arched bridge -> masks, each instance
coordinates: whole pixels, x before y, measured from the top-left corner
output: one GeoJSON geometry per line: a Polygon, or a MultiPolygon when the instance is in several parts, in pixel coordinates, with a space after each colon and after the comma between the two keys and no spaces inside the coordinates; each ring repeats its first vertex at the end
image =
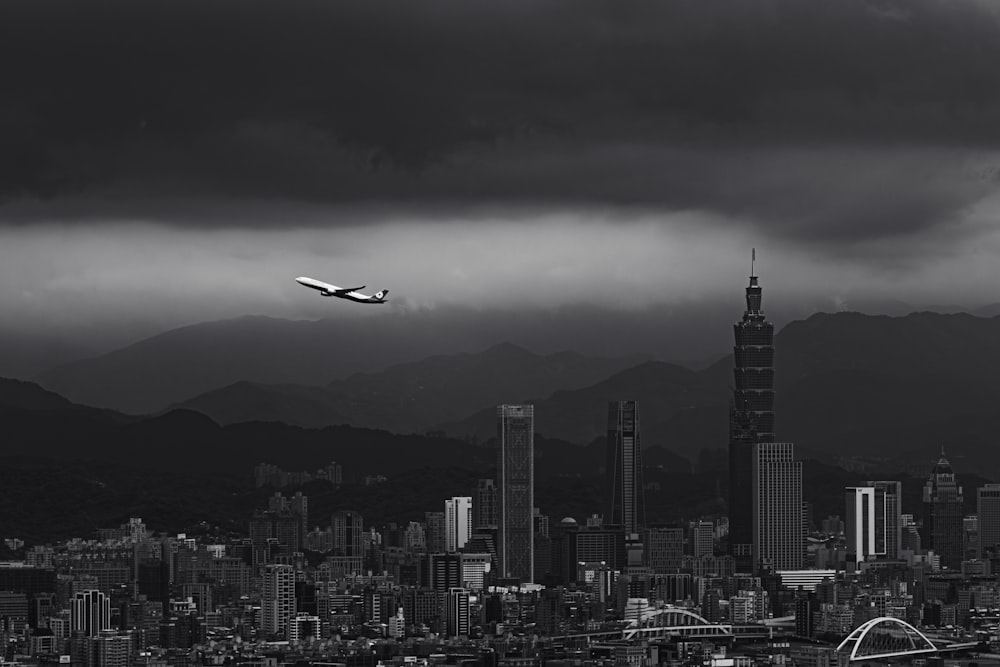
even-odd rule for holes
{"type": "Polygon", "coordinates": [[[731,637],[733,633],[732,625],[713,623],[686,608],[669,606],[644,610],[638,618],[632,618],[622,632],[622,638],[628,640],[635,638],[647,638],[671,635],[679,635],[691,637],[731,637]]]}
{"type": "Polygon", "coordinates": [[[850,662],[883,658],[889,658],[934,653],[939,650],[925,635],[908,623],[900,619],[891,617],[880,617],[865,622],[850,633],[837,648],[838,653],[849,653],[850,662]]]}

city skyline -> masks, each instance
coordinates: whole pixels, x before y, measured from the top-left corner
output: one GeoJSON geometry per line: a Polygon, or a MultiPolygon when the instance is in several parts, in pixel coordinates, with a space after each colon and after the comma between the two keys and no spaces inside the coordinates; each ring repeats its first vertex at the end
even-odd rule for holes
{"type": "Polygon", "coordinates": [[[0,647],[0,667],[799,667],[902,663],[1000,667],[1000,448],[996,447],[1000,329],[1000,9],[994,0],[714,0],[606,3],[599,0],[211,0],[6,0],[0,4],[0,313],[0,647]]]}

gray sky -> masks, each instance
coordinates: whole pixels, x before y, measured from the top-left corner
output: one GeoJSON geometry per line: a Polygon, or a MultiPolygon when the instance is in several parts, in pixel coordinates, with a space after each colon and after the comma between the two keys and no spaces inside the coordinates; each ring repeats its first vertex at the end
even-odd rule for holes
{"type": "MultiPolygon", "coordinates": [[[[545,0],[429,1],[414,3],[227,0],[78,3],[11,0],[0,7],[0,79],[5,87],[0,119],[0,297],[5,329],[42,336],[87,336],[109,346],[180,324],[252,313],[299,318],[373,316],[373,312],[316,298],[291,280],[297,275],[391,290],[391,313],[538,311],[575,307],[657,313],[720,308],[738,318],[750,247],[757,246],[768,309],[782,318],[891,301],[970,306],[999,301],[1000,254],[1000,24],[994,3],[969,0],[770,0],[607,3],[545,0]]],[[[698,355],[705,345],[690,344],[677,357],[698,355]]]]}

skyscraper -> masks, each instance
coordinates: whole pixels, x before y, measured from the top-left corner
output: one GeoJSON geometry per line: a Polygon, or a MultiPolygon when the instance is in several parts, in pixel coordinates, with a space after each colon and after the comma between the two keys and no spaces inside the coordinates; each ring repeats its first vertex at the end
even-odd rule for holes
{"type": "Polygon", "coordinates": [[[332,526],[334,551],[339,555],[364,558],[363,530],[363,518],[358,512],[347,510],[342,510],[333,513],[331,522],[332,526]]]}
{"type": "Polygon", "coordinates": [[[295,568],[289,565],[272,565],[264,566],[263,585],[261,600],[261,614],[262,630],[269,635],[287,633],[289,622],[296,612],[295,593],[295,568]]]}
{"type": "Polygon", "coordinates": [[[454,497],[445,501],[445,547],[447,552],[454,552],[464,548],[471,534],[472,512],[472,497],[454,497]]]}
{"type": "Polygon", "coordinates": [[[941,566],[956,569],[960,567],[964,554],[964,543],[963,520],[964,516],[962,487],[958,486],[954,473],[942,449],[940,458],[934,467],[923,489],[923,498],[925,510],[922,537],[923,547],[932,550],[940,556],[941,566]]]}
{"type": "Polygon", "coordinates": [[[873,486],[864,487],[847,487],[846,492],[846,538],[847,558],[855,564],[868,560],[874,560],[876,556],[885,554],[885,492],[880,494],[873,486]],[[879,516],[883,519],[880,523],[879,516]]]}
{"type": "Polygon", "coordinates": [[[645,525],[645,510],[643,490],[642,462],[639,419],[636,401],[622,400],[609,402],[608,418],[606,471],[609,500],[609,511],[604,523],[623,526],[626,533],[637,533],[645,525]]]}
{"type": "Polygon", "coordinates": [[[888,560],[896,560],[901,557],[902,541],[902,516],[901,511],[902,495],[901,482],[886,480],[866,481],[866,486],[874,487],[877,493],[881,493],[884,498],[884,517],[876,514],[876,542],[884,537],[884,548],[880,548],[888,560]]]}
{"type": "Polygon", "coordinates": [[[752,566],[755,573],[763,567],[774,571],[787,570],[797,570],[803,567],[803,543],[805,538],[802,519],[802,507],[801,462],[794,460],[794,444],[762,442],[752,445],[753,504],[752,509],[752,566]]]}
{"type": "Polygon", "coordinates": [[[533,405],[500,405],[497,409],[498,461],[499,560],[500,576],[506,578],[517,578],[526,583],[533,582],[533,523],[532,516],[534,504],[533,481],[533,405]]]}
{"type": "Polygon", "coordinates": [[[497,489],[494,479],[478,479],[473,502],[473,512],[474,516],[473,529],[489,529],[497,527],[497,489]]]}
{"type": "Polygon", "coordinates": [[[761,309],[762,291],[756,275],[751,275],[749,285],[746,289],[746,308],[741,321],[734,325],[735,342],[734,353],[734,393],[730,410],[729,466],[729,551],[736,558],[738,571],[746,572],[753,566],[752,549],[754,538],[754,451],[753,444],[770,442],[774,440],[773,384],[773,325],[767,321],[761,309]]]}
{"type": "Polygon", "coordinates": [[[1000,484],[987,484],[977,490],[977,509],[979,536],[979,557],[984,558],[992,553],[996,554],[1000,545],[1000,484]]]}
{"type": "Polygon", "coordinates": [[[101,631],[111,629],[110,599],[102,592],[98,590],[84,590],[76,593],[72,601],[70,620],[71,624],[71,631],[75,632],[84,637],[100,637],[101,631]]]}

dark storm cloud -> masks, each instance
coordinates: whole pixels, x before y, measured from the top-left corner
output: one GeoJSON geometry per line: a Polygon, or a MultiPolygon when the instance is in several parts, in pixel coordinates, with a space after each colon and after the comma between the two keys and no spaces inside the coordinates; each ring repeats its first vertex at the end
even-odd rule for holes
{"type": "Polygon", "coordinates": [[[1000,24],[990,6],[969,0],[858,1],[854,0],[704,0],[612,3],[560,0],[425,1],[416,3],[229,0],[163,0],[87,3],[7,1],[0,8],[0,69],[4,88],[0,125],[0,219],[135,214],[195,224],[221,224],[244,213],[186,216],[174,202],[181,198],[293,200],[320,203],[400,202],[417,206],[610,204],[645,208],[702,209],[765,221],[791,236],[858,238],[889,236],[947,221],[997,187],[990,161],[1000,138],[1000,24]]]}

